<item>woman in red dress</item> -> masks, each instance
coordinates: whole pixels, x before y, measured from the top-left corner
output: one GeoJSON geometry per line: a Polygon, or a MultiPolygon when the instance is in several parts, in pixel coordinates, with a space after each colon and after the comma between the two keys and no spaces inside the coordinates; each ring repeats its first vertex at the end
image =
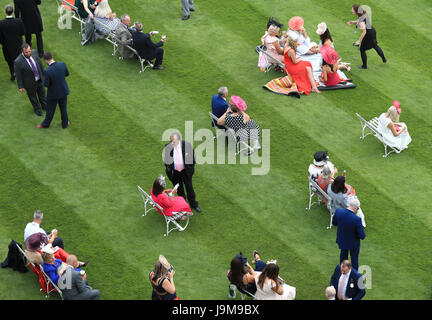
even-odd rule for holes
{"type": "MultiPolygon", "coordinates": [[[[178,190],[165,189],[166,185],[165,178],[162,176],[155,180],[153,186],[151,190],[151,197],[157,204],[161,206],[164,211],[163,213],[157,208],[158,212],[163,215],[168,216],[172,216],[179,212],[187,213],[187,215],[193,215],[193,214],[189,205],[183,197],[179,196],[174,196],[178,190]],[[168,195],[168,194],[172,192],[172,195],[168,195]]],[[[183,215],[184,219],[187,217],[183,215]]]]}
{"type": "Polygon", "coordinates": [[[287,71],[292,77],[297,86],[299,92],[303,94],[308,95],[312,91],[317,93],[321,93],[320,92],[317,87],[313,76],[311,63],[308,61],[304,61],[300,59],[297,59],[296,55],[297,39],[294,39],[290,36],[285,47],[284,52],[284,63],[287,71]]]}

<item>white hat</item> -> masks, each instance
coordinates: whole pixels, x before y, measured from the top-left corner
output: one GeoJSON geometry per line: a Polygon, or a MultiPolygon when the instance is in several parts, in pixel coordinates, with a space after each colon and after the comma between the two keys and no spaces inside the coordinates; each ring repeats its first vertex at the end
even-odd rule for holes
{"type": "Polygon", "coordinates": [[[325,34],[323,33],[327,30],[327,26],[325,22],[323,22],[319,24],[318,23],[316,33],[319,35],[325,34]]]}
{"type": "Polygon", "coordinates": [[[41,250],[43,252],[50,254],[54,254],[54,251],[51,244],[48,244],[44,246],[41,250]]]}
{"type": "Polygon", "coordinates": [[[299,36],[298,32],[291,30],[290,29],[287,33],[287,37],[288,37],[295,41],[298,41],[299,36]]]}

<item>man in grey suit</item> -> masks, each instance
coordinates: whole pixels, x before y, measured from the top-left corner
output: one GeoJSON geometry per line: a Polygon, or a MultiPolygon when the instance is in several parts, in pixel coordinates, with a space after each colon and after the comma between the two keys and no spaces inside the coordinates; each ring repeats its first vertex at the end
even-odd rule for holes
{"type": "Polygon", "coordinates": [[[131,45],[132,43],[132,35],[129,29],[130,22],[130,18],[127,14],[123,14],[121,17],[121,23],[119,23],[115,30],[115,35],[119,44],[118,47],[119,52],[121,57],[126,58],[124,59],[129,59],[134,57],[134,53],[125,46],[127,45],[131,45]]]}
{"type": "Polygon", "coordinates": [[[190,17],[190,13],[191,11],[195,11],[194,6],[194,1],[192,0],[181,0],[182,6],[183,16],[182,20],[188,20],[190,17]]]}
{"type": "Polygon", "coordinates": [[[33,106],[35,114],[42,117],[42,113],[41,109],[46,110],[46,100],[45,89],[43,85],[43,80],[44,68],[36,50],[32,50],[29,44],[26,43],[22,45],[22,53],[14,60],[14,66],[18,88],[21,93],[26,92],[29,99],[33,106]]]}
{"type": "Polygon", "coordinates": [[[58,283],[59,287],[62,291],[63,297],[66,300],[98,300],[100,295],[99,290],[92,289],[91,287],[86,284],[87,277],[84,271],[77,269],[78,265],[78,260],[76,256],[71,255],[66,258],[66,264],[70,265],[62,275],[59,279],[58,283]]]}

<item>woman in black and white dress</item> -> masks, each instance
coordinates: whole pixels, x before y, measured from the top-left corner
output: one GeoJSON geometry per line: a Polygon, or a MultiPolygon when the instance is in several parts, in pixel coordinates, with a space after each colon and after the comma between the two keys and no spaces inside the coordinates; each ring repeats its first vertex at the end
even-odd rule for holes
{"type": "Polygon", "coordinates": [[[229,128],[233,129],[237,136],[243,141],[247,143],[249,140],[253,141],[253,148],[256,149],[262,148],[261,147],[258,140],[260,135],[260,128],[258,124],[253,120],[244,112],[247,108],[247,106],[243,99],[238,96],[232,95],[229,102],[230,106],[224,114],[218,119],[217,124],[220,125],[225,125],[229,128]]]}
{"type": "Polygon", "coordinates": [[[376,38],[376,31],[373,27],[370,20],[369,16],[365,10],[359,5],[356,4],[352,6],[352,13],[358,16],[358,19],[355,21],[351,21],[347,22],[349,25],[356,24],[356,26],[362,30],[362,33],[359,39],[355,42],[354,46],[360,46],[360,50],[362,61],[362,65],[357,67],[361,69],[367,69],[367,58],[366,51],[373,48],[378,54],[382,59],[385,64],[387,61],[381,48],[378,46],[376,38]]]}

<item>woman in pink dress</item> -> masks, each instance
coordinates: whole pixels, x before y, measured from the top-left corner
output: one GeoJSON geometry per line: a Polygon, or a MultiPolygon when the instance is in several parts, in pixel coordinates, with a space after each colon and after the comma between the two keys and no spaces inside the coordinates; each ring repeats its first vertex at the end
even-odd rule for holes
{"type": "Polygon", "coordinates": [[[296,56],[297,39],[291,34],[288,38],[287,45],[285,45],[284,54],[284,63],[287,71],[291,76],[297,86],[299,92],[303,94],[308,95],[312,91],[318,93],[320,93],[316,85],[313,75],[312,70],[312,66],[310,62],[299,59],[296,56]]]}
{"type": "MultiPolygon", "coordinates": [[[[188,215],[193,215],[193,214],[189,205],[183,197],[179,196],[174,196],[178,190],[165,189],[166,185],[165,178],[161,176],[155,180],[153,186],[151,190],[151,196],[154,202],[161,206],[164,211],[163,213],[157,208],[158,212],[163,215],[168,216],[173,216],[180,212],[185,213],[188,215]]],[[[185,219],[186,217],[184,214],[179,216],[185,219]]]]}
{"type": "MultiPolygon", "coordinates": [[[[261,39],[262,44],[266,46],[267,50],[267,54],[268,53],[275,58],[282,62],[284,61],[283,51],[284,51],[282,47],[280,46],[279,41],[280,40],[277,36],[280,30],[280,28],[275,25],[271,25],[268,29],[266,33],[261,39]]],[[[274,63],[274,61],[270,61],[270,63],[274,63]]]]}

